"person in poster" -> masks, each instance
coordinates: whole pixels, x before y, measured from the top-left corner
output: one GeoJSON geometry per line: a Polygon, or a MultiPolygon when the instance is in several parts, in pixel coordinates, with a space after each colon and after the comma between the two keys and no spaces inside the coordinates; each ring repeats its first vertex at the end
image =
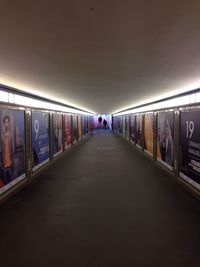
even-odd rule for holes
{"type": "Polygon", "coordinates": [[[54,156],[55,156],[60,153],[62,152],[62,114],[53,114],[53,148],[54,156]]]}
{"type": "Polygon", "coordinates": [[[33,163],[33,172],[44,164],[49,161],[49,114],[44,112],[32,112],[32,143],[33,163]]]}
{"type": "Polygon", "coordinates": [[[136,115],[136,143],[140,146],[142,147],[143,143],[143,115],[139,114],[141,115],[136,115]]]}
{"type": "Polygon", "coordinates": [[[15,179],[21,179],[25,177],[24,154],[25,149],[24,146],[24,112],[15,110],[0,110],[0,129],[1,133],[0,140],[0,189],[7,185],[14,182],[15,179]]]}
{"type": "Polygon", "coordinates": [[[200,110],[192,110],[188,111],[183,111],[181,112],[180,135],[180,176],[185,179],[199,189],[200,189],[200,119],[199,121],[200,115],[200,110]]]}
{"type": "Polygon", "coordinates": [[[144,148],[149,154],[153,155],[153,113],[149,113],[144,115],[144,148]]]}
{"type": "Polygon", "coordinates": [[[88,117],[86,116],[84,116],[84,134],[85,136],[88,132],[88,117]]]}
{"type": "Polygon", "coordinates": [[[130,117],[130,140],[133,142],[137,141],[136,140],[136,127],[135,123],[136,125],[135,119],[135,115],[131,114],[130,117]]]}
{"type": "Polygon", "coordinates": [[[78,115],[78,139],[80,139],[82,135],[81,126],[81,117],[82,116],[78,115]]]}
{"type": "Polygon", "coordinates": [[[64,140],[65,148],[66,148],[72,144],[72,134],[71,119],[71,115],[65,114],[64,117],[64,125],[65,129],[64,134],[64,140]]]}
{"type": "Polygon", "coordinates": [[[73,142],[77,141],[78,139],[78,120],[77,115],[74,114],[73,117],[73,142]]]}
{"type": "Polygon", "coordinates": [[[174,129],[173,125],[174,121],[174,117],[173,112],[162,112],[158,113],[157,135],[157,159],[162,161],[168,165],[172,167],[173,165],[173,135],[174,129]]]}
{"type": "Polygon", "coordinates": [[[126,139],[130,140],[129,139],[130,125],[130,116],[128,115],[126,115],[125,124],[126,122],[126,139]]]}
{"type": "Polygon", "coordinates": [[[122,129],[123,133],[122,134],[125,139],[126,135],[126,116],[124,116],[126,115],[122,116],[122,127],[123,125],[122,129]]]}

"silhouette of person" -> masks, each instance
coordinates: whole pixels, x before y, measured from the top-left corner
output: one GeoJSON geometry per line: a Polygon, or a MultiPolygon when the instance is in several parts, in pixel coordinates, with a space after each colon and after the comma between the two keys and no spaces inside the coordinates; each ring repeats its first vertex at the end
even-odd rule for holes
{"type": "Polygon", "coordinates": [[[101,125],[102,121],[102,119],[101,115],[98,119],[98,121],[101,125]]]}
{"type": "Polygon", "coordinates": [[[104,127],[106,128],[107,124],[107,122],[104,118],[103,123],[104,127]]]}

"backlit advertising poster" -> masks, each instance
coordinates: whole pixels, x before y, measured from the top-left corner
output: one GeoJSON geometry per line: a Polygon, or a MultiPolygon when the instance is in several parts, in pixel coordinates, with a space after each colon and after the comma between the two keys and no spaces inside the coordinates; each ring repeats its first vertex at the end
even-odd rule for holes
{"type": "Polygon", "coordinates": [[[148,154],[153,155],[153,119],[154,117],[153,113],[148,113],[144,115],[144,149],[148,154]]]}
{"type": "Polygon", "coordinates": [[[78,139],[80,139],[82,135],[81,122],[81,115],[78,115],[78,139]]]}
{"type": "Polygon", "coordinates": [[[125,139],[126,136],[126,116],[122,116],[122,134],[125,139]]]}
{"type": "Polygon", "coordinates": [[[180,175],[181,177],[189,182],[199,189],[200,189],[200,110],[194,110],[190,111],[185,111],[181,112],[180,135],[180,175]]]}
{"type": "Polygon", "coordinates": [[[84,129],[83,130],[85,136],[88,132],[88,117],[86,116],[83,117],[84,121],[84,129]]]}
{"type": "Polygon", "coordinates": [[[130,117],[130,126],[129,128],[130,132],[129,136],[130,134],[130,141],[135,142],[136,140],[136,116],[133,114],[131,114],[130,117]]]}
{"type": "Polygon", "coordinates": [[[78,139],[78,119],[76,114],[74,114],[72,115],[73,121],[73,142],[76,142],[78,139]]]}
{"type": "Polygon", "coordinates": [[[140,115],[136,115],[136,144],[140,146],[141,148],[143,145],[143,116],[141,113],[140,115]]]}
{"type": "Polygon", "coordinates": [[[113,126],[114,130],[115,130],[119,132],[120,126],[120,117],[118,116],[114,116],[113,119],[113,126]]]}
{"type": "Polygon", "coordinates": [[[81,116],[81,136],[84,136],[84,116],[81,116]]]}
{"type": "Polygon", "coordinates": [[[39,168],[49,161],[50,156],[49,153],[50,149],[49,148],[49,114],[44,112],[32,112],[32,147],[33,167],[33,171],[37,170],[39,168]]]}
{"type": "Polygon", "coordinates": [[[65,149],[72,144],[72,126],[71,115],[67,114],[65,114],[64,117],[64,141],[65,149]]]}
{"type": "Polygon", "coordinates": [[[97,115],[93,116],[93,122],[94,128],[98,130],[99,129],[106,129],[111,130],[111,122],[112,124],[111,115],[109,114],[95,114],[97,115]]]}
{"type": "Polygon", "coordinates": [[[130,140],[129,139],[129,123],[130,125],[129,119],[129,115],[126,115],[126,120],[125,118],[126,122],[126,139],[130,140]]]}
{"type": "Polygon", "coordinates": [[[24,111],[14,110],[0,110],[0,194],[1,194],[14,185],[20,181],[25,178],[25,125],[24,127],[25,122],[24,111]]]}
{"type": "Polygon", "coordinates": [[[53,142],[53,156],[55,157],[63,151],[62,138],[62,114],[54,113],[53,116],[53,136],[52,134],[53,142]]]}
{"type": "Polygon", "coordinates": [[[173,168],[173,159],[174,155],[173,151],[174,145],[174,115],[173,111],[169,111],[171,112],[162,112],[158,113],[157,124],[157,160],[167,167],[172,170],[173,168]]]}

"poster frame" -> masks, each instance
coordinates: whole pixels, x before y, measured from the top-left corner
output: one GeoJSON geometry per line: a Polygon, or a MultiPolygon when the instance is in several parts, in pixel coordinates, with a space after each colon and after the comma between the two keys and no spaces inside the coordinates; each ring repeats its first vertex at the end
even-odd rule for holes
{"type": "Polygon", "coordinates": [[[52,155],[52,159],[55,159],[56,158],[63,153],[64,150],[63,145],[63,113],[61,112],[52,112],[51,114],[52,118],[51,121],[52,121],[50,129],[51,129],[51,143],[52,155]],[[57,114],[62,116],[61,120],[62,126],[62,143],[61,141],[62,146],[61,151],[59,151],[55,153],[54,154],[53,147],[53,134],[52,136],[53,130],[53,118],[54,114],[57,114]]]}
{"type": "Polygon", "coordinates": [[[160,163],[163,166],[169,170],[170,170],[170,172],[174,173],[174,169],[175,155],[175,145],[173,145],[173,166],[170,165],[165,162],[157,157],[157,148],[158,140],[157,136],[158,138],[157,132],[158,134],[158,117],[159,113],[162,113],[173,112],[173,140],[174,142],[175,134],[175,109],[167,109],[163,110],[159,110],[155,113],[157,113],[156,120],[156,161],[160,163]]]}
{"type": "Polygon", "coordinates": [[[148,150],[144,148],[144,152],[152,158],[154,158],[154,146],[155,138],[154,123],[154,118],[155,120],[154,112],[152,111],[148,112],[147,112],[142,115],[144,115],[143,118],[144,122],[143,125],[144,123],[143,128],[143,144],[144,146],[145,136],[145,115],[150,114],[152,114],[153,120],[152,130],[153,134],[152,139],[153,144],[152,147],[153,152],[152,153],[148,151],[148,150]]]}
{"type": "Polygon", "coordinates": [[[18,188],[23,184],[25,184],[28,180],[29,179],[28,174],[28,166],[27,161],[28,157],[27,152],[27,124],[28,126],[27,119],[27,108],[20,106],[16,106],[16,105],[0,103],[0,110],[5,110],[5,109],[9,110],[23,111],[24,115],[24,173],[8,184],[0,189],[0,200],[6,196],[8,194],[9,194],[18,188]]]}
{"type": "Polygon", "coordinates": [[[30,150],[31,156],[30,154],[31,162],[31,173],[33,174],[37,172],[44,167],[46,167],[49,163],[51,160],[51,144],[50,134],[51,130],[50,115],[51,115],[49,111],[50,110],[36,109],[31,108],[30,113],[31,111],[30,118],[30,146],[31,146],[30,150]],[[49,138],[49,158],[36,166],[35,167],[33,166],[34,162],[32,152],[32,147],[33,143],[32,138],[32,112],[37,112],[48,113],[48,117],[49,128],[48,132],[49,138]]]}
{"type": "Polygon", "coordinates": [[[199,111],[200,113],[200,105],[192,105],[194,106],[184,107],[180,108],[179,111],[179,134],[178,153],[178,177],[179,179],[184,181],[185,182],[189,185],[196,189],[200,192],[200,184],[199,184],[193,180],[188,176],[183,173],[180,169],[180,167],[181,161],[180,163],[181,154],[180,156],[181,150],[181,114],[182,112],[186,112],[199,111]]]}

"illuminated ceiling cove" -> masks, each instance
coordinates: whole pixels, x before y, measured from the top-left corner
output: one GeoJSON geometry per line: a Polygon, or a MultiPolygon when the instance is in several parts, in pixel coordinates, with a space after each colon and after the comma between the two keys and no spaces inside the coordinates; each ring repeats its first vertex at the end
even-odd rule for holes
{"type": "Polygon", "coordinates": [[[5,84],[33,93],[84,109],[98,113],[111,113],[116,111],[187,90],[194,89],[200,85],[200,36],[199,32],[200,18],[199,14],[200,6],[200,0],[177,0],[173,1],[147,0],[134,1],[130,0],[101,0],[45,1],[38,0],[32,1],[14,1],[2,0],[0,11],[0,32],[1,36],[0,49],[0,83],[5,84]]]}

